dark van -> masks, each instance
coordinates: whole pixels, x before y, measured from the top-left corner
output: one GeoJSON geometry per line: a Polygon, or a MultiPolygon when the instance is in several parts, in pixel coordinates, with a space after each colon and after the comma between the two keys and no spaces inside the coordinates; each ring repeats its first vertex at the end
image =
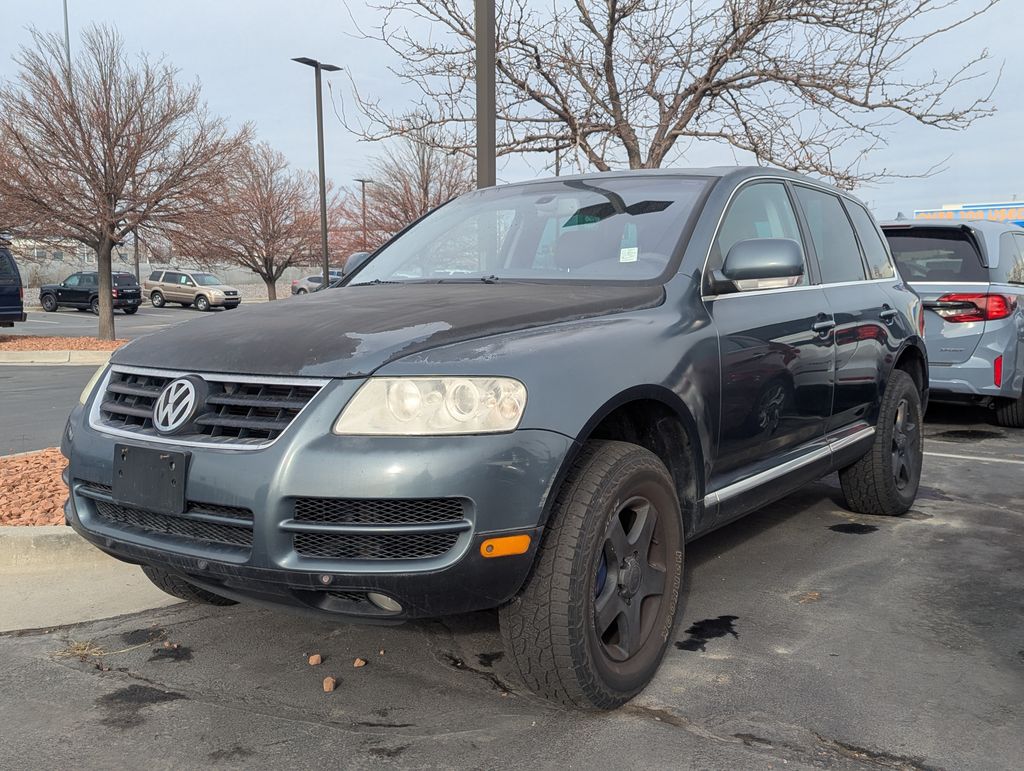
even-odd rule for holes
{"type": "Polygon", "coordinates": [[[23,302],[24,298],[24,289],[18,268],[13,256],[7,248],[0,246],[0,327],[12,327],[15,322],[24,322],[26,318],[23,302]]]}

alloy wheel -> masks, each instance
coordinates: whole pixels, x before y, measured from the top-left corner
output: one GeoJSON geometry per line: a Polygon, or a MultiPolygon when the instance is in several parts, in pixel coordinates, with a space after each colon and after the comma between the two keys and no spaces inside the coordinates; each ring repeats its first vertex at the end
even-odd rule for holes
{"type": "Polygon", "coordinates": [[[650,501],[640,495],[626,501],[609,521],[595,573],[594,614],[595,631],[602,651],[613,662],[625,662],[642,648],[659,616],[666,584],[666,557],[658,511],[650,501]]]}
{"type": "Polygon", "coordinates": [[[913,419],[912,411],[908,400],[904,398],[899,402],[894,419],[891,453],[892,471],[897,489],[903,490],[915,480],[917,472],[917,459],[920,440],[919,426],[913,419]]]}

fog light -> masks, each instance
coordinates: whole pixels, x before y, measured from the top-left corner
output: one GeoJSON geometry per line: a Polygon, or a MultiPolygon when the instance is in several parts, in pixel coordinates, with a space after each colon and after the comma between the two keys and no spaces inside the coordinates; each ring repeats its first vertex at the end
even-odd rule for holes
{"type": "Polygon", "coordinates": [[[385,595],[374,592],[368,592],[367,597],[372,603],[381,609],[390,612],[400,612],[403,608],[397,601],[385,595]]]}

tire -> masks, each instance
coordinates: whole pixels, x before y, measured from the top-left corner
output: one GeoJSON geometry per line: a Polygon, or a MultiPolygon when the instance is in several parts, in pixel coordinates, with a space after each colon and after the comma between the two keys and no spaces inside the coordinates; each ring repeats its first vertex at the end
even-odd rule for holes
{"type": "Polygon", "coordinates": [[[628,701],[648,684],[658,668],[676,623],[683,562],[683,536],[679,502],[671,475],[656,455],[639,446],[615,441],[593,441],[585,446],[559,491],[530,577],[518,596],[499,610],[500,627],[505,649],[524,684],[537,695],[559,704],[586,709],[613,709],[628,701]],[[660,588],[660,594],[653,593],[636,602],[645,590],[660,588]],[[628,633],[633,627],[640,630],[632,641],[628,633]]]}
{"type": "Polygon", "coordinates": [[[94,297],[90,302],[90,310],[93,314],[98,316],[100,312],[99,301],[98,297],[94,297]]]}
{"type": "Polygon", "coordinates": [[[54,312],[58,310],[58,305],[55,297],[50,294],[44,294],[40,299],[40,303],[44,311],[48,313],[54,312]]]}
{"type": "Polygon", "coordinates": [[[149,565],[140,565],[143,571],[153,584],[166,593],[170,595],[186,601],[221,606],[228,606],[238,604],[233,600],[220,596],[192,584],[172,573],[149,565]]]}
{"type": "Polygon", "coordinates": [[[874,441],[871,450],[858,461],[839,471],[840,482],[849,508],[856,513],[890,516],[900,516],[913,505],[920,482],[923,457],[922,414],[920,394],[912,378],[903,370],[894,370],[888,379],[882,401],[874,441]]]}
{"type": "Polygon", "coordinates": [[[155,291],[151,293],[151,304],[156,308],[162,308],[165,306],[166,302],[164,295],[159,291],[155,291]]]}
{"type": "Polygon", "coordinates": [[[129,306],[131,307],[126,307],[122,309],[125,315],[133,315],[138,311],[138,306],[129,306]]]}
{"type": "Polygon", "coordinates": [[[996,407],[995,414],[997,424],[1003,427],[1016,428],[1024,428],[1024,395],[1015,399],[1008,399],[1002,402],[996,407]]]}
{"type": "Polygon", "coordinates": [[[194,304],[197,310],[201,312],[206,312],[210,310],[210,300],[205,296],[200,294],[195,297],[194,304]]]}
{"type": "Polygon", "coordinates": [[[302,288],[296,290],[296,295],[303,295],[308,293],[306,289],[302,288]]]}

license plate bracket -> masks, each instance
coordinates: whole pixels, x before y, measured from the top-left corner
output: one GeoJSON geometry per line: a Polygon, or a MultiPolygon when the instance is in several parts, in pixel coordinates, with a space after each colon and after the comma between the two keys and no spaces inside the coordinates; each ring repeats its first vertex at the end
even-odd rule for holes
{"type": "Polygon", "coordinates": [[[185,491],[188,467],[191,454],[187,452],[154,449],[116,443],[114,451],[112,497],[116,503],[164,514],[181,514],[185,512],[186,502],[185,491]]]}

